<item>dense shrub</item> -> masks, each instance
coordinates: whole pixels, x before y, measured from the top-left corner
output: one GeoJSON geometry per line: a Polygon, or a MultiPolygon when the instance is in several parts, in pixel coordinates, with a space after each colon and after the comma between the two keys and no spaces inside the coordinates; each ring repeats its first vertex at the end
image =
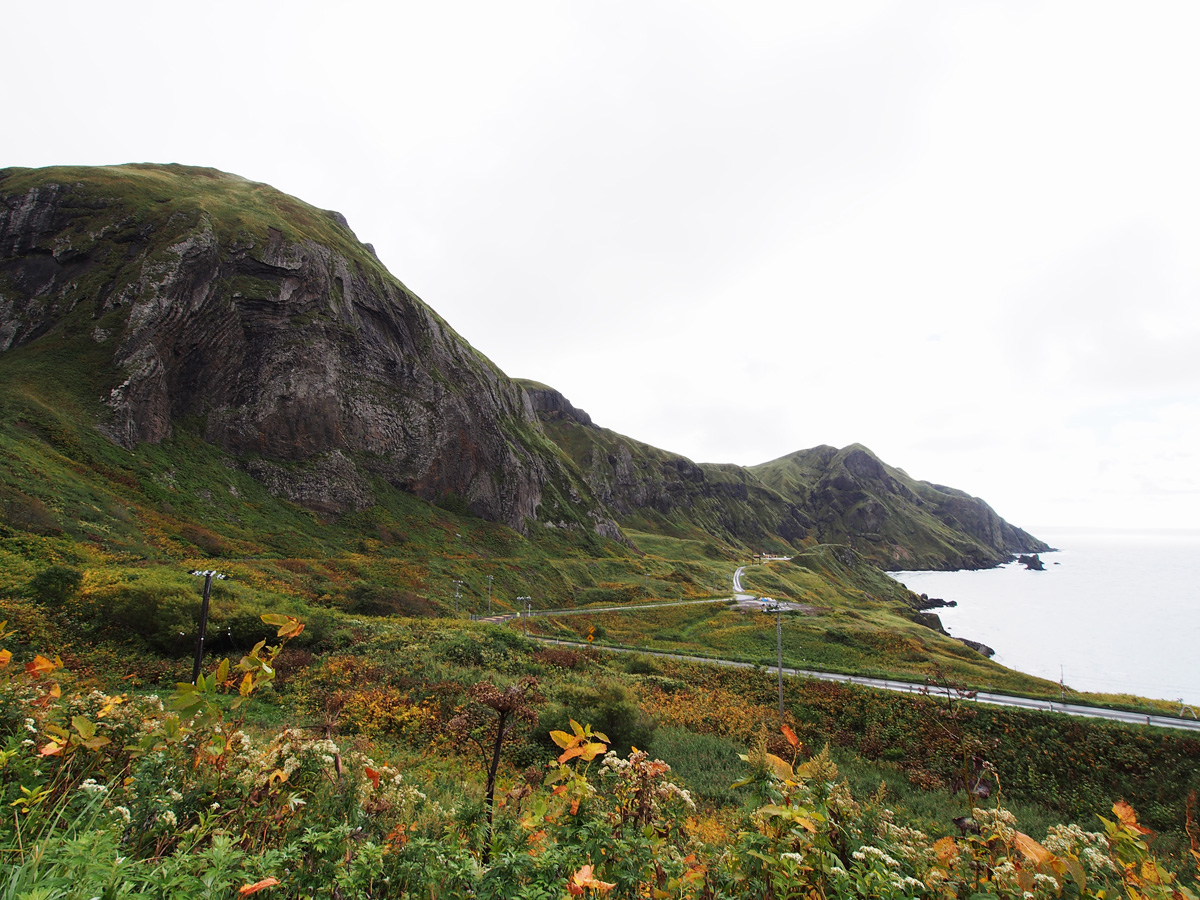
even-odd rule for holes
{"type": "Polygon", "coordinates": [[[60,565],[53,565],[34,576],[28,584],[28,592],[32,599],[47,606],[61,606],[76,594],[82,582],[82,573],[74,569],[60,565]]]}

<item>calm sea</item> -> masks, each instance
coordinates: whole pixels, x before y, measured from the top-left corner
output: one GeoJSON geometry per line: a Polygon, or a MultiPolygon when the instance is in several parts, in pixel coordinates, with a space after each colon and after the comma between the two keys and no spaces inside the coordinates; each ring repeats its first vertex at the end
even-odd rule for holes
{"type": "Polygon", "coordinates": [[[1046,571],[1031,571],[1016,563],[989,570],[945,572],[900,572],[893,575],[914,592],[959,602],[957,607],[935,610],[952,635],[981,641],[996,650],[995,660],[1009,667],[1055,681],[1063,677],[1068,689],[1137,695],[1172,700],[1180,698],[1200,710],[1200,531],[1112,531],[1093,529],[1040,528],[1030,531],[1060,551],[1041,555],[1046,571]]]}

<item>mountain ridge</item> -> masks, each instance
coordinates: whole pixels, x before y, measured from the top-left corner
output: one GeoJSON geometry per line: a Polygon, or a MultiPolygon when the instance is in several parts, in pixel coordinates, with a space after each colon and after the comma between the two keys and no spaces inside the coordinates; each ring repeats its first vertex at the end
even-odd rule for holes
{"type": "Polygon", "coordinates": [[[601,428],[553,387],[509,378],[391,274],[337,212],[318,209],[261,184],[211,169],[137,164],[128,166],[0,169],[0,356],[89,359],[74,391],[107,437],[125,448],[164,441],[184,421],[277,495],[332,517],[372,505],[376,478],[421,498],[525,531],[533,524],[588,531],[627,543],[619,525],[703,537],[736,547],[789,552],[817,543],[844,542],[882,566],[953,568],[992,565],[1015,553],[1045,550],[1047,545],[1003,521],[979,498],[910,479],[860,446],[810,448],[755,467],[700,463],[601,428]]]}
{"type": "Polygon", "coordinates": [[[815,543],[845,543],[884,568],[979,568],[998,564],[1021,552],[1045,552],[1050,546],[1000,518],[984,501],[959,490],[916,480],[879,460],[872,451],[858,443],[839,449],[824,444],[754,466],[694,462],[684,456],[656,448],[597,425],[564,396],[542,383],[519,381],[538,397],[535,406],[549,435],[573,459],[598,498],[613,510],[618,523],[672,529],[682,536],[691,528],[770,552],[792,552],[815,543]]]}

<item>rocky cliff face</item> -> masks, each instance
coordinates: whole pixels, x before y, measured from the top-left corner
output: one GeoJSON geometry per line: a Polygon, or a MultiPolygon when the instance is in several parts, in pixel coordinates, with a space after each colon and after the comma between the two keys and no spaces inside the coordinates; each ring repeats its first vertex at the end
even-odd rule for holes
{"type": "Polygon", "coordinates": [[[0,351],[15,352],[53,331],[84,329],[110,352],[115,384],[103,385],[108,415],[101,427],[121,445],[163,441],[181,419],[199,422],[203,438],[227,450],[276,493],[329,513],[365,506],[372,502],[371,479],[377,477],[434,502],[455,498],[475,514],[523,529],[529,520],[580,521],[611,535],[617,532],[589,496],[581,495],[542,432],[528,397],[386,271],[337,214],[313,209],[263,186],[217,172],[176,167],[134,166],[105,169],[4,170],[0,177],[0,351]],[[550,494],[564,503],[543,504],[550,494]]]}
{"type": "Polygon", "coordinates": [[[887,568],[979,568],[1009,559],[1014,553],[1049,548],[1041,541],[1001,519],[985,501],[951,488],[911,479],[903,472],[885,464],[861,444],[839,449],[823,445],[750,468],[762,481],[805,509],[814,523],[813,534],[821,541],[850,543],[887,568]]]}
{"type": "Polygon", "coordinates": [[[1047,548],[1041,541],[1003,521],[985,502],[959,491],[914,480],[881,462],[868,449],[855,445],[840,450],[827,446],[812,448],[757,467],[699,464],[599,427],[572,414],[573,405],[554,390],[538,384],[536,407],[547,431],[581,471],[593,492],[623,524],[697,537],[708,535],[754,548],[789,552],[814,543],[851,544],[859,554],[886,568],[971,568],[995,565],[1015,553],[1047,548]]]}

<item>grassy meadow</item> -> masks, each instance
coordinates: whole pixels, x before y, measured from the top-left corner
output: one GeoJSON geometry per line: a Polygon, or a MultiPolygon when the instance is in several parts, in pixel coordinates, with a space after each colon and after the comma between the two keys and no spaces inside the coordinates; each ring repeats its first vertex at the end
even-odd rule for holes
{"type": "MultiPolygon", "coordinates": [[[[81,320],[30,352],[0,359],[0,672],[0,900],[142,896],[161,897],[705,897],[1188,897],[1194,882],[1189,794],[1200,786],[1200,741],[1188,736],[799,680],[788,683],[781,724],[773,673],[545,645],[538,634],[736,659],[767,667],[774,663],[774,617],[713,603],[532,619],[532,635],[469,617],[518,611],[526,595],[537,609],[624,606],[726,598],[748,548],[709,539],[628,531],[628,544],[532,523],[526,535],[376,484],[377,505],[333,520],[274,497],[184,421],[164,443],[125,451],[91,426],[96,399],[71,390],[70,367],[103,365],[77,353],[93,323],[81,320]],[[200,569],[217,569],[202,678],[189,684],[199,613],[200,569]]],[[[897,584],[837,546],[812,546],[793,560],[749,567],[746,589],[806,606],[783,617],[785,664],[1037,694],[1048,686],[1004,669],[920,623],[897,584]]]]}

